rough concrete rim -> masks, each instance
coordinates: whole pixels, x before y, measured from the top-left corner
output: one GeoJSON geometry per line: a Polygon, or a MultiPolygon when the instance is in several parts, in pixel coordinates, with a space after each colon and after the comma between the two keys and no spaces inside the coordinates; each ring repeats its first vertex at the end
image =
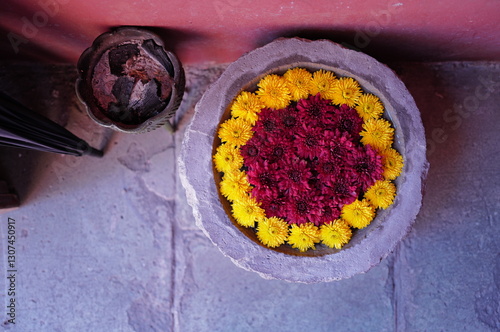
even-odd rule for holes
{"type": "Polygon", "coordinates": [[[421,206],[423,182],[428,170],[424,130],[420,114],[412,97],[400,79],[387,67],[368,55],[345,48],[328,40],[311,41],[297,38],[287,39],[282,38],[248,53],[230,65],[217,81],[210,86],[196,106],[193,118],[185,133],[178,162],[180,179],[183,185],[197,225],[223,253],[241,268],[258,273],[263,278],[305,283],[326,282],[348,278],[367,271],[384,259],[408,233],[421,206]],[[334,254],[317,257],[293,256],[267,249],[255,243],[235,227],[227,215],[220,201],[212,174],[212,144],[219,121],[227,106],[240,90],[255,78],[271,72],[278,67],[289,66],[298,63],[317,63],[334,69],[337,73],[357,78],[365,89],[378,94],[386,106],[396,113],[399,124],[397,140],[404,141],[402,153],[405,159],[405,168],[397,183],[398,193],[394,204],[379,217],[379,222],[357,244],[334,254]]]}

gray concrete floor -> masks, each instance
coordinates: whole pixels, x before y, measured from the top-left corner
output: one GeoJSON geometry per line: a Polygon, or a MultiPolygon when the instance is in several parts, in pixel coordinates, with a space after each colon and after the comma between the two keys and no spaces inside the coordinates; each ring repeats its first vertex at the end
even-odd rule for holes
{"type": "Polygon", "coordinates": [[[337,282],[308,285],[261,279],[257,274],[240,269],[218,251],[196,226],[176,173],[176,160],[183,132],[192,115],[194,105],[210,82],[218,77],[226,66],[186,67],[188,89],[175,121],[178,129],[174,136],[162,128],[147,134],[129,135],[112,132],[92,123],[74,93],[75,68],[71,66],[0,65],[0,88],[33,109],[54,120],[96,147],[105,149],[105,158],[75,157],[8,148],[0,149],[0,174],[19,194],[22,204],[18,209],[1,212],[0,301],[1,329],[8,331],[292,331],[500,331],[500,144],[500,63],[394,63],[389,66],[398,73],[413,95],[421,112],[428,140],[430,168],[422,209],[410,234],[391,255],[365,274],[337,282]],[[9,281],[7,277],[7,218],[15,219],[16,299],[15,325],[6,323],[9,281]]]}

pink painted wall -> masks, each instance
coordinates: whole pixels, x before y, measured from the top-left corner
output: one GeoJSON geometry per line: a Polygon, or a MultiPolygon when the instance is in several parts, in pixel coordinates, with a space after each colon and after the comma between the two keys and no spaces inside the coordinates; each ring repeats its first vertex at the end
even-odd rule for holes
{"type": "Polygon", "coordinates": [[[382,60],[500,60],[500,0],[425,0],[419,1],[397,0],[379,1],[373,0],[337,1],[321,0],[311,1],[301,0],[287,1],[257,0],[137,0],[133,1],[91,0],[2,0],[0,4],[0,60],[19,60],[76,63],[80,55],[98,35],[113,27],[124,25],[144,26],[159,34],[171,50],[175,52],[185,64],[233,61],[243,54],[278,37],[300,36],[313,39],[326,38],[351,45],[382,60]]]}

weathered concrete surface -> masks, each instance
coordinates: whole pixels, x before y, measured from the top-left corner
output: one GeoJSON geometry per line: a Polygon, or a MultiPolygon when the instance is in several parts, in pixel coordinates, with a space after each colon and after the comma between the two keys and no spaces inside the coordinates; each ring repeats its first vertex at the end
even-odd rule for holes
{"type": "MultiPolygon", "coordinates": [[[[104,159],[66,157],[5,148],[0,150],[0,174],[20,195],[23,204],[19,209],[1,214],[0,305],[5,305],[6,219],[16,218],[18,238],[16,244],[19,269],[17,326],[0,326],[1,331],[84,331],[173,331],[178,332],[249,331],[455,331],[490,332],[498,330],[500,274],[499,265],[499,158],[497,141],[500,135],[499,65],[479,63],[435,64],[390,64],[401,75],[421,110],[428,139],[432,139],[433,129],[442,129],[448,137],[428,156],[431,163],[423,207],[409,236],[395,252],[367,273],[337,282],[307,285],[265,279],[237,267],[217,249],[197,227],[175,171],[178,148],[195,103],[209,84],[219,76],[225,67],[187,68],[188,88],[178,121],[179,131],[173,138],[162,129],[140,136],[110,133],[95,126],[77,102],[72,89],[76,74],[73,67],[12,66],[0,68],[0,88],[37,110],[50,109],[46,114],[98,147],[108,146],[104,159]],[[477,112],[467,108],[482,78],[488,79],[493,90],[489,95],[479,89],[477,112]],[[462,105],[460,126],[455,113],[444,115],[455,104],[462,105]]],[[[0,309],[2,324],[6,317],[4,309],[0,309]]]]}
{"type": "MultiPolygon", "coordinates": [[[[9,217],[16,220],[17,306],[16,326],[5,324],[5,309],[0,310],[2,327],[13,331],[169,331],[173,323],[170,305],[172,297],[172,265],[173,259],[172,226],[174,222],[175,192],[174,142],[172,136],[165,130],[158,130],[146,135],[137,136],[114,133],[97,125],[86,115],[82,105],[77,101],[74,90],[75,67],[49,67],[27,66],[14,69],[1,68],[1,89],[36,110],[45,110],[47,115],[96,147],[106,149],[104,159],[82,158],[6,148],[0,151],[2,177],[19,192],[22,206],[15,211],[2,214],[2,254],[6,252],[5,240],[6,222],[9,217]]],[[[2,255],[1,308],[8,301],[5,292],[6,255],[2,255]]]]}
{"type": "Polygon", "coordinates": [[[399,331],[491,331],[500,329],[500,195],[500,157],[499,153],[500,123],[500,64],[486,64],[446,63],[438,65],[393,67],[399,71],[422,112],[429,147],[428,156],[431,165],[422,210],[411,234],[401,247],[395,269],[398,280],[399,315],[398,325],[399,331]]]}
{"type": "Polygon", "coordinates": [[[408,233],[421,205],[422,180],[426,175],[428,166],[425,155],[425,136],[419,112],[411,96],[393,71],[373,58],[359,52],[353,51],[327,40],[314,41],[295,38],[277,40],[245,55],[228,67],[219,80],[210,87],[196,106],[192,122],[186,130],[179,160],[179,177],[186,190],[189,203],[192,207],[197,224],[220,250],[242,268],[258,273],[265,278],[308,283],[324,282],[343,279],[365,272],[377,264],[392,251],[400,240],[408,233]],[[348,245],[341,251],[335,254],[312,257],[293,256],[270,250],[249,239],[233,225],[220,202],[215,183],[211,176],[212,164],[212,147],[220,119],[235,96],[252,81],[256,82],[263,76],[280,68],[292,68],[298,66],[317,70],[321,68],[333,71],[340,76],[354,77],[366,91],[379,96],[395,128],[395,142],[405,161],[405,167],[396,182],[398,193],[392,206],[380,212],[370,226],[355,234],[348,245]],[[312,66],[318,63],[321,67],[312,66]]]}

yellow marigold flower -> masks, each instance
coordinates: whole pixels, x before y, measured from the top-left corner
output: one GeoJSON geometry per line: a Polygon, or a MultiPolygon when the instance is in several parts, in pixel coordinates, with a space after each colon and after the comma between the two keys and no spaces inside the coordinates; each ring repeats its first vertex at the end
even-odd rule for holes
{"type": "Polygon", "coordinates": [[[333,99],[334,89],[337,80],[335,76],[332,72],[321,70],[317,70],[319,71],[314,72],[311,83],[312,84],[311,93],[313,95],[320,93],[321,97],[325,99],[333,99]]]}
{"type": "Polygon", "coordinates": [[[233,202],[232,207],[232,213],[237,223],[245,227],[255,227],[255,222],[260,220],[265,217],[265,211],[260,207],[260,203],[250,196],[242,196],[241,198],[233,202]]]}
{"type": "Polygon", "coordinates": [[[361,138],[362,143],[366,145],[369,144],[374,148],[379,151],[383,150],[391,146],[392,142],[393,142],[394,128],[392,128],[390,122],[384,119],[370,119],[363,124],[363,131],[360,132],[361,138]]]}
{"type": "Polygon", "coordinates": [[[320,230],[320,238],[323,244],[331,248],[341,249],[345,244],[349,242],[352,236],[352,231],[348,224],[342,219],[338,219],[321,225],[320,230]]]}
{"type": "Polygon", "coordinates": [[[384,107],[382,103],[379,98],[372,94],[362,94],[358,99],[355,108],[360,117],[361,117],[366,121],[372,118],[380,118],[384,110],[384,107]]]}
{"type": "Polygon", "coordinates": [[[336,83],[333,89],[333,94],[332,98],[333,103],[340,105],[345,104],[353,108],[361,94],[362,94],[360,85],[357,81],[352,78],[348,77],[341,77],[336,83]]]}
{"type": "Polygon", "coordinates": [[[273,74],[271,74],[266,76],[257,84],[259,88],[256,93],[259,97],[261,101],[265,106],[270,108],[279,109],[287,107],[291,101],[291,97],[288,86],[287,81],[283,77],[273,74]]]}
{"type": "Polygon", "coordinates": [[[393,180],[400,175],[404,164],[403,158],[394,148],[388,148],[380,152],[382,159],[383,171],[384,169],[383,176],[388,180],[393,180]]]}
{"type": "Polygon", "coordinates": [[[312,84],[312,74],[305,69],[301,68],[293,68],[287,70],[283,76],[287,81],[290,93],[293,101],[297,101],[300,99],[307,98],[311,92],[312,84]]]}
{"type": "Polygon", "coordinates": [[[364,228],[370,224],[373,219],[375,215],[375,211],[374,207],[369,204],[367,200],[358,201],[360,200],[355,200],[354,202],[348,205],[344,205],[341,215],[344,220],[353,227],[360,229],[364,228]]]}
{"type": "Polygon", "coordinates": [[[380,208],[384,209],[388,207],[393,203],[396,193],[396,189],[395,185],[391,182],[387,180],[378,181],[371,187],[366,191],[365,196],[374,206],[380,208]]]}
{"type": "Polygon", "coordinates": [[[247,195],[251,188],[249,183],[247,179],[246,172],[237,170],[239,171],[228,172],[224,174],[221,182],[220,183],[220,188],[221,194],[227,198],[230,202],[236,201],[247,195]]]}
{"type": "Polygon", "coordinates": [[[245,144],[251,138],[253,134],[252,127],[250,123],[240,118],[230,118],[221,125],[218,134],[219,137],[222,141],[239,147],[240,146],[245,144]]]}
{"type": "Polygon", "coordinates": [[[234,171],[240,169],[243,165],[243,158],[241,155],[239,148],[231,144],[221,144],[217,149],[215,154],[213,158],[214,159],[215,167],[219,172],[229,172],[234,171]]]}
{"type": "Polygon", "coordinates": [[[231,113],[233,117],[239,117],[247,121],[253,126],[258,119],[258,114],[264,106],[257,95],[253,93],[245,91],[242,91],[237,97],[233,103],[231,107],[231,113]]]}
{"type": "Polygon", "coordinates": [[[290,234],[287,241],[294,248],[296,248],[303,252],[307,251],[310,248],[315,249],[314,244],[320,242],[320,232],[318,227],[311,223],[304,223],[300,225],[293,224],[290,230],[290,234]]]}
{"type": "Polygon", "coordinates": [[[258,222],[257,230],[256,234],[260,241],[265,245],[269,247],[277,247],[283,244],[286,240],[288,236],[289,232],[288,224],[284,220],[277,217],[273,217],[269,218],[265,218],[258,222]]]}

